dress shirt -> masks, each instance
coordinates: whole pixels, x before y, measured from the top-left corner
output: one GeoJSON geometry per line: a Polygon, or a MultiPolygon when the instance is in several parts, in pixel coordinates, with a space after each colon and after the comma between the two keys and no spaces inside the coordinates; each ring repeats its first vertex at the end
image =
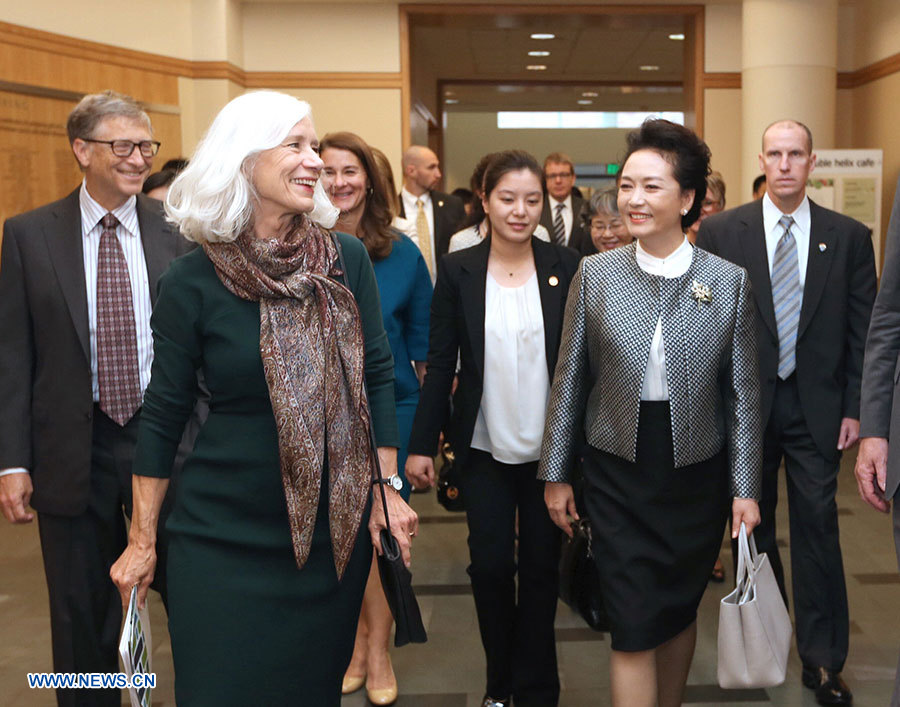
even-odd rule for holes
{"type": "Polygon", "coordinates": [[[488,452],[499,462],[513,464],[530,462],[539,458],[550,388],[546,357],[544,325],[537,274],[533,274],[526,283],[518,287],[503,287],[488,273],[486,277],[484,334],[484,370],[483,393],[471,443],[472,448],[488,452]]]}
{"type": "Polygon", "coordinates": [[[762,199],[763,217],[769,273],[771,277],[776,248],[779,241],[784,234],[784,229],[778,222],[783,215],[791,216],[795,221],[790,230],[794,237],[797,249],[800,287],[804,288],[809,251],[811,220],[808,196],[804,196],[803,200],[794,212],[790,214],[783,214],[766,193],[762,199]]]}
{"type": "Polygon", "coordinates": [[[418,246],[418,235],[416,230],[415,219],[411,220],[398,216],[392,218],[391,227],[403,234],[407,236],[418,246]]]}
{"type": "Polygon", "coordinates": [[[564,201],[558,201],[548,194],[548,204],[550,209],[551,221],[551,225],[555,217],[558,204],[564,204],[565,208],[562,211],[562,217],[565,229],[565,241],[562,245],[568,246],[572,233],[574,216],[573,212],[571,191],[564,201]]]}
{"type": "MultiPolygon", "coordinates": [[[[662,334],[662,319],[658,318],[650,349],[648,363],[642,386],[641,400],[650,401],[661,401],[670,399],[666,377],[665,352],[662,334]]],[[[635,255],[636,261],[640,268],[649,274],[663,277],[668,279],[680,277],[689,269],[692,261],[693,249],[686,236],[680,246],[666,258],[660,259],[646,252],[638,240],[635,255]]]]}
{"type": "MultiPolygon", "coordinates": [[[[129,273],[135,319],[140,382],[142,391],[146,389],[149,382],[153,351],[152,346],[152,336],[149,322],[151,310],[149,283],[136,209],[136,197],[132,196],[122,205],[111,212],[120,221],[116,234],[123,249],[129,273]]],[[[91,362],[92,394],[94,402],[99,402],[96,331],[96,312],[97,272],[102,226],[100,222],[107,211],[90,196],[83,181],[79,195],[82,228],[84,268],[88,309],[91,362]]],[[[0,477],[14,473],[28,473],[28,469],[18,467],[0,470],[0,477]]]]}
{"type": "MultiPolygon", "coordinates": [[[[404,187],[399,191],[404,208],[405,218],[411,222],[415,228],[418,212],[417,201],[421,199],[431,237],[431,261],[428,265],[430,272],[436,273],[436,251],[435,228],[434,212],[432,202],[431,193],[427,191],[417,198],[404,187]]],[[[418,245],[418,237],[416,240],[418,245]]]]}
{"type": "MultiPolygon", "coordinates": [[[[152,334],[150,327],[151,307],[149,281],[136,209],[136,197],[132,196],[123,204],[111,212],[120,222],[115,232],[124,254],[129,274],[135,322],[140,385],[143,393],[149,383],[153,352],[152,334]]],[[[91,360],[92,395],[95,402],[99,401],[98,366],[97,359],[97,275],[100,239],[103,228],[100,222],[107,211],[90,196],[83,182],[79,196],[81,210],[84,268],[87,297],[91,360]]]]}

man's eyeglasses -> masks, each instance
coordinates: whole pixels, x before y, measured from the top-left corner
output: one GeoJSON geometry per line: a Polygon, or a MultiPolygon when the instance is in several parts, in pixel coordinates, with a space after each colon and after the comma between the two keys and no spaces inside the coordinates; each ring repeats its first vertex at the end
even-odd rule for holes
{"type": "Polygon", "coordinates": [[[100,140],[85,138],[81,138],[86,142],[100,143],[109,145],[114,155],[125,158],[131,156],[135,147],[139,148],[141,155],[148,158],[155,156],[158,152],[161,145],[160,141],[152,141],[146,140],[138,142],[123,139],[115,140],[100,140]]]}
{"type": "Polygon", "coordinates": [[[568,179],[574,176],[572,172],[552,173],[547,173],[545,178],[549,181],[560,180],[568,179]]]}

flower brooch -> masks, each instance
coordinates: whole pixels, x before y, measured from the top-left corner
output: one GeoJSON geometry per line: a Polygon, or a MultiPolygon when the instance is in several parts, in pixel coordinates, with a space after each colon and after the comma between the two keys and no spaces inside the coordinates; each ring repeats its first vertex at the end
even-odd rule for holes
{"type": "Polygon", "coordinates": [[[696,280],[693,280],[691,288],[691,297],[697,301],[698,309],[700,309],[702,303],[710,303],[712,298],[711,294],[711,290],[709,286],[701,283],[696,280]]]}

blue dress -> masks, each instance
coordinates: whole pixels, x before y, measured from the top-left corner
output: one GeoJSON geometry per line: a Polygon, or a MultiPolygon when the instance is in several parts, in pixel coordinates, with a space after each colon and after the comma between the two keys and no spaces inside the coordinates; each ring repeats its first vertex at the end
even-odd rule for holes
{"type": "Polygon", "coordinates": [[[399,240],[394,240],[391,252],[386,258],[372,262],[381,300],[382,316],[394,362],[394,378],[396,409],[400,446],[398,450],[398,470],[405,483],[401,495],[407,501],[412,487],[405,478],[404,469],[413,419],[419,398],[419,382],[411,361],[427,361],[431,301],[433,288],[430,275],[420,250],[410,238],[398,233],[399,240]]]}

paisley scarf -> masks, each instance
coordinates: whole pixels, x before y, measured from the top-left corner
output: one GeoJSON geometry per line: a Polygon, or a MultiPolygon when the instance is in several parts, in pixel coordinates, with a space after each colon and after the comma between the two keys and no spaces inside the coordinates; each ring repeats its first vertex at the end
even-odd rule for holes
{"type": "Polygon", "coordinates": [[[329,233],[303,216],[296,219],[287,238],[259,239],[247,232],[231,243],[210,243],[203,246],[224,286],[241,299],[260,302],[260,351],[278,432],[280,465],[297,568],[302,568],[309,555],[318,506],[323,466],[327,458],[329,473],[329,521],[334,560],[338,578],[342,577],[356,540],[369,491],[373,459],[368,438],[369,416],[364,384],[364,342],[359,311],[353,293],[330,276],[339,276],[337,249],[329,233]]]}

